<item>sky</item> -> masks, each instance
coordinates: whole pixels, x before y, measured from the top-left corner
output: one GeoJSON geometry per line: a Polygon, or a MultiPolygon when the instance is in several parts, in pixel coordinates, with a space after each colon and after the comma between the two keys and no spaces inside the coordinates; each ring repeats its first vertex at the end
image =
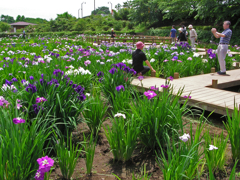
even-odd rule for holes
{"type": "MultiPolygon", "coordinates": [[[[57,14],[61,14],[67,11],[70,14],[78,18],[78,9],[80,9],[79,11],[79,15],[81,18],[81,4],[82,2],[86,2],[86,4],[83,4],[83,16],[87,16],[91,14],[91,11],[95,10],[94,9],[94,0],[60,0],[38,0],[40,1],[34,0],[1,0],[0,7],[0,14],[7,15],[14,17],[15,21],[18,15],[23,15],[26,17],[47,19],[48,20],[57,18],[57,14]]],[[[95,5],[96,9],[99,7],[104,6],[109,7],[109,11],[111,8],[111,4],[108,4],[108,2],[112,2],[112,8],[115,9],[115,5],[119,3],[123,6],[123,2],[125,2],[128,0],[95,0],[95,5]]]]}

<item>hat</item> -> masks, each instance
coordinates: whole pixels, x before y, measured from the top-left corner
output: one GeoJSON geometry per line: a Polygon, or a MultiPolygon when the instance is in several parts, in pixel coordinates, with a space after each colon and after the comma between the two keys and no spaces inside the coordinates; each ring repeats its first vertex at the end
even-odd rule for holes
{"type": "Polygon", "coordinates": [[[137,50],[138,49],[142,49],[144,46],[143,42],[140,41],[136,43],[137,50]]]}
{"type": "Polygon", "coordinates": [[[182,32],[182,28],[180,28],[177,30],[182,32]]]}
{"type": "Polygon", "coordinates": [[[187,27],[189,28],[193,28],[193,26],[191,24],[187,27]]]}
{"type": "Polygon", "coordinates": [[[114,30],[114,28],[110,29],[113,30],[114,30]]]}

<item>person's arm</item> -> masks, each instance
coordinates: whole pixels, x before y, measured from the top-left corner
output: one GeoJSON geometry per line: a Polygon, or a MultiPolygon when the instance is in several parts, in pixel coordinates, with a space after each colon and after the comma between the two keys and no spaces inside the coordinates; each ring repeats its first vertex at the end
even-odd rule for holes
{"type": "Polygon", "coordinates": [[[212,30],[211,30],[213,34],[215,37],[216,38],[220,38],[220,37],[217,33],[216,28],[212,28],[212,30]]]}
{"type": "Polygon", "coordinates": [[[170,34],[170,38],[172,34],[172,33],[171,31],[170,34]]]}
{"type": "Polygon", "coordinates": [[[152,72],[156,72],[152,67],[150,64],[151,63],[147,60],[145,61],[148,66],[151,70],[152,72]]]}
{"type": "Polygon", "coordinates": [[[215,34],[220,37],[226,37],[226,35],[218,32],[215,33],[215,34]]]}

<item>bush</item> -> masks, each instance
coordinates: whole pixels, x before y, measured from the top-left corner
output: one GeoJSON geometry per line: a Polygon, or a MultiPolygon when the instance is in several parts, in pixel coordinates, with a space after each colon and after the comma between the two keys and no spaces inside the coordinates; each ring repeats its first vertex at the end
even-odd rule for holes
{"type": "Polygon", "coordinates": [[[126,27],[127,23],[127,21],[123,21],[122,25],[124,29],[126,27]]]}
{"type": "Polygon", "coordinates": [[[110,28],[107,26],[103,26],[103,30],[106,31],[110,28]]]}
{"type": "Polygon", "coordinates": [[[77,21],[77,22],[73,27],[74,30],[77,31],[82,31],[86,30],[86,24],[87,24],[85,20],[86,19],[81,19],[77,21]]]}
{"type": "Polygon", "coordinates": [[[134,25],[134,23],[130,22],[128,24],[128,29],[133,29],[134,25]]]}
{"type": "Polygon", "coordinates": [[[0,22],[0,32],[3,31],[8,31],[10,29],[10,25],[9,24],[4,22],[0,22]]]}
{"type": "Polygon", "coordinates": [[[115,24],[114,28],[116,31],[120,31],[122,27],[121,22],[120,24],[119,22],[115,24]]]}

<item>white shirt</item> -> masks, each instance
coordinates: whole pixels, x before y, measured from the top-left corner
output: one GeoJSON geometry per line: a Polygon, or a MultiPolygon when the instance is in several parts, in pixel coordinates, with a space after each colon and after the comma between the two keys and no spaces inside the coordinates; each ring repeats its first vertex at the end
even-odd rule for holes
{"type": "Polygon", "coordinates": [[[195,30],[196,29],[191,29],[190,32],[190,38],[193,37],[197,38],[197,34],[195,30]]]}

